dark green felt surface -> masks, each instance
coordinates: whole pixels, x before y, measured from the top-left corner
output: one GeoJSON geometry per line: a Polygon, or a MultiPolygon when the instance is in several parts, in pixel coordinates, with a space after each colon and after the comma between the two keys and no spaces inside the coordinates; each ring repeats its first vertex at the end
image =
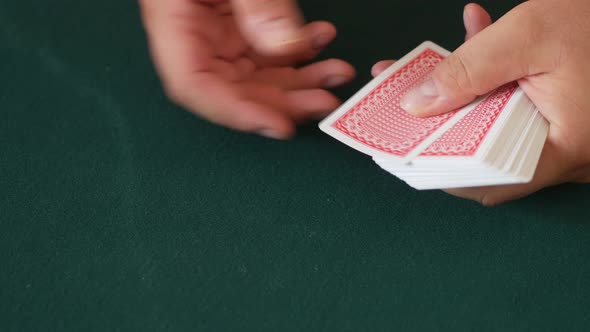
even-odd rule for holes
{"type": "MultiPolygon", "coordinates": [[[[389,331],[393,330],[504,331],[585,331],[590,327],[590,209],[590,186],[564,185],[499,207],[488,208],[435,191],[417,192],[380,170],[371,160],[322,134],[314,123],[301,129],[295,140],[278,142],[233,132],[207,123],[170,104],[163,95],[148,55],[135,1],[127,0],[79,1],[4,1],[0,2],[0,308],[0,331],[389,331]]],[[[340,56],[353,63],[359,72],[358,80],[337,92],[344,99],[369,80],[369,69],[377,59],[399,57],[427,38],[453,50],[462,41],[461,11],[464,1],[304,0],[307,19],[333,19],[341,35],[322,57],[340,56]]],[[[488,1],[496,19],[516,1],[488,1]]]]}

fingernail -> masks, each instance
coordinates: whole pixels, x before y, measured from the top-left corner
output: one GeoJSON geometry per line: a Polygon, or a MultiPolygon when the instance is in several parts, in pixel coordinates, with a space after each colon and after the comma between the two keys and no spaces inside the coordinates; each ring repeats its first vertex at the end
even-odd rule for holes
{"type": "Polygon", "coordinates": [[[281,18],[276,18],[256,20],[257,29],[263,39],[264,38],[270,44],[274,46],[278,46],[295,43],[300,41],[303,39],[297,25],[290,19],[285,17],[279,17],[281,18]]]}
{"type": "Polygon", "coordinates": [[[263,129],[258,131],[258,134],[265,137],[273,139],[282,139],[285,137],[280,133],[271,129],[263,129]]]}
{"type": "Polygon", "coordinates": [[[470,17],[469,11],[467,10],[468,6],[465,6],[464,8],[463,15],[463,19],[464,27],[466,31],[469,31],[469,23],[471,22],[470,17]]]}
{"type": "Polygon", "coordinates": [[[320,34],[314,37],[312,41],[312,47],[317,50],[317,49],[321,49],[325,47],[331,40],[331,36],[328,34],[323,33],[325,34],[320,34]]]}
{"type": "Polygon", "coordinates": [[[400,103],[400,107],[407,111],[411,113],[418,113],[433,103],[439,96],[438,91],[436,85],[433,80],[429,78],[418,86],[414,88],[407,92],[405,96],[401,99],[400,103]]]}
{"type": "Polygon", "coordinates": [[[347,82],[349,79],[348,77],[341,75],[335,75],[331,76],[328,76],[323,82],[322,86],[326,88],[330,88],[334,87],[339,86],[347,82]]]}

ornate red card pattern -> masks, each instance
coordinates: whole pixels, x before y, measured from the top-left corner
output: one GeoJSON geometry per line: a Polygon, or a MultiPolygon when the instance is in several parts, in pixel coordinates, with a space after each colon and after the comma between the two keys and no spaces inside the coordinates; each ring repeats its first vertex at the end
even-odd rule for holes
{"type": "Polygon", "coordinates": [[[420,156],[473,156],[491,128],[518,87],[518,83],[510,83],[500,88],[488,97],[476,107],[420,154],[420,156]]]}
{"type": "Polygon", "coordinates": [[[331,125],[336,129],[361,143],[381,151],[397,156],[405,156],[453,116],[455,112],[447,113],[436,117],[422,118],[415,117],[409,114],[399,106],[400,99],[408,90],[422,82],[438,63],[443,60],[444,56],[430,49],[426,49],[416,57],[386,79],[331,125]]]}

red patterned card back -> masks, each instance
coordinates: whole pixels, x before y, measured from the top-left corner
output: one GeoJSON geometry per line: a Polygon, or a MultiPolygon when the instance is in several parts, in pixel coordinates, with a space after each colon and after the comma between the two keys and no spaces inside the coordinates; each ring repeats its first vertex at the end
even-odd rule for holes
{"type": "Polygon", "coordinates": [[[423,151],[419,156],[473,156],[506,106],[518,87],[518,83],[514,82],[497,89],[475,108],[466,115],[457,123],[423,151]]]}
{"type": "Polygon", "coordinates": [[[358,102],[336,121],[331,126],[358,142],[391,155],[403,157],[407,155],[430,135],[452,118],[456,111],[433,117],[423,118],[412,116],[399,106],[400,100],[407,91],[421,83],[446,56],[428,48],[391,75],[358,102]]]}

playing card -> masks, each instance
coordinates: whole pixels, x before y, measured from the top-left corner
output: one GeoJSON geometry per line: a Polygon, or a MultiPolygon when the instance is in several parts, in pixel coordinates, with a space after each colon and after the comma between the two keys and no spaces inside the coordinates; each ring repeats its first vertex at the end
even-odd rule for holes
{"type": "MultiPolygon", "coordinates": [[[[439,168],[444,165],[455,166],[456,171],[464,170],[471,165],[478,165],[482,162],[499,161],[498,155],[504,146],[501,141],[512,142],[510,135],[520,135],[520,130],[510,130],[521,128],[515,124],[525,125],[524,119],[532,112],[521,111],[533,105],[516,83],[509,83],[495,90],[486,97],[455,124],[438,138],[415,158],[411,162],[412,166],[433,167],[439,168]]],[[[382,164],[389,164],[390,169],[404,170],[408,166],[391,163],[389,157],[374,157],[375,162],[382,164]]]]}
{"type": "Polygon", "coordinates": [[[483,170],[476,173],[454,178],[445,175],[436,177],[433,173],[428,178],[422,177],[411,177],[403,179],[407,184],[419,190],[462,188],[481,186],[504,185],[530,182],[534,175],[541,151],[544,145],[548,129],[547,122],[541,117],[537,117],[530,133],[526,139],[526,143],[524,147],[525,152],[519,156],[517,163],[510,173],[489,173],[483,170]]]}
{"type": "Polygon", "coordinates": [[[414,188],[423,190],[523,183],[531,181],[547,137],[548,123],[537,110],[535,106],[516,82],[509,83],[481,96],[465,107],[442,115],[424,118],[412,116],[398,105],[406,92],[424,82],[437,65],[450,53],[431,42],[425,42],[387,69],[359,91],[338,109],[320,123],[320,129],[345,144],[372,157],[378,166],[399,178],[414,188]]]}
{"type": "Polygon", "coordinates": [[[461,168],[460,164],[452,169],[441,165],[437,167],[411,167],[391,169],[387,164],[376,163],[383,169],[395,175],[414,188],[421,190],[466,187],[523,183],[529,182],[532,178],[548,133],[548,123],[535,108],[523,113],[530,113],[521,134],[513,136],[507,145],[500,141],[496,141],[497,146],[504,146],[505,150],[510,152],[510,157],[504,163],[498,162],[492,165],[479,164],[479,167],[461,168]]]}
{"type": "MultiPolygon", "coordinates": [[[[460,156],[467,157],[474,156],[478,151],[481,145],[491,133],[492,128],[512,98],[516,99],[525,97],[522,92],[518,87],[518,84],[514,82],[501,87],[496,90],[486,98],[471,111],[424,150],[420,155],[422,157],[449,157],[460,156]],[[515,96],[517,89],[519,93],[515,96]]],[[[519,100],[516,100],[508,109],[514,109],[519,100]]]]}
{"type": "Polygon", "coordinates": [[[406,163],[419,154],[433,142],[485,99],[485,95],[463,108],[442,115],[425,118],[416,117],[403,110],[399,104],[401,99],[407,91],[423,82],[433,70],[450,52],[428,41],[422,44],[380,74],[320,123],[320,129],[347,145],[359,151],[374,157],[388,158],[392,162],[406,163]]]}

